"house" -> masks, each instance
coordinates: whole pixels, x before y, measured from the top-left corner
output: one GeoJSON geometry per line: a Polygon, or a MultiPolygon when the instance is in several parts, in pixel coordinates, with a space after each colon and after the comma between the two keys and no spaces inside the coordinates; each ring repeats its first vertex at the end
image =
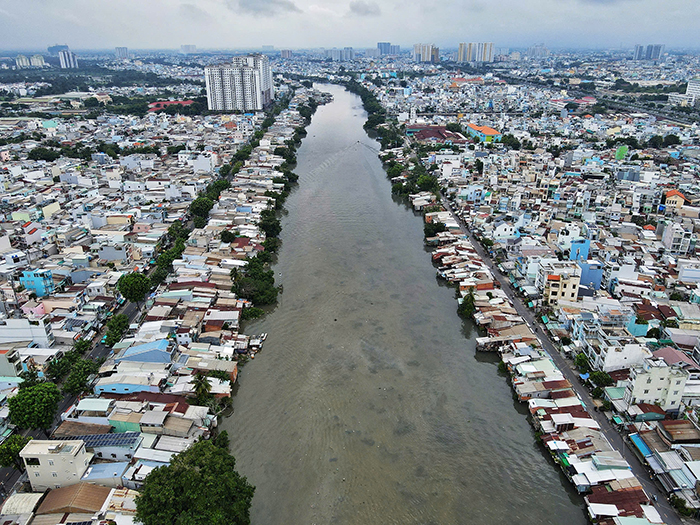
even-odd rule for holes
{"type": "Polygon", "coordinates": [[[32,440],[21,450],[20,455],[25,466],[29,481],[34,491],[44,491],[50,488],[60,488],[77,483],[81,479],[94,455],[86,451],[84,442],[80,440],[53,441],[49,440],[32,440]]]}
{"type": "Polygon", "coordinates": [[[83,482],[79,482],[68,486],[49,491],[36,512],[37,516],[43,517],[41,523],[71,523],[91,521],[86,515],[90,517],[96,515],[102,508],[112,492],[111,488],[83,482]],[[56,518],[51,521],[45,518],[52,514],[56,518]]]}
{"type": "Polygon", "coordinates": [[[490,127],[486,126],[479,126],[475,124],[467,124],[465,128],[469,135],[477,139],[481,142],[487,142],[485,143],[496,142],[501,142],[502,134],[496,130],[490,127]]]}
{"type": "Polygon", "coordinates": [[[679,412],[685,385],[688,378],[688,371],[676,365],[670,365],[661,357],[645,358],[642,365],[631,367],[629,380],[626,386],[624,400],[629,405],[640,403],[656,404],[668,412],[679,412]]]}
{"type": "Polygon", "coordinates": [[[96,459],[112,461],[130,461],[143,440],[141,436],[138,432],[125,432],[123,433],[108,433],[77,436],[72,436],[62,439],[79,440],[84,442],[87,451],[94,453],[96,459]]]}
{"type": "Polygon", "coordinates": [[[667,209],[672,209],[676,211],[680,210],[685,204],[688,200],[681,192],[676,189],[672,189],[666,193],[666,197],[665,204],[667,209]]]}

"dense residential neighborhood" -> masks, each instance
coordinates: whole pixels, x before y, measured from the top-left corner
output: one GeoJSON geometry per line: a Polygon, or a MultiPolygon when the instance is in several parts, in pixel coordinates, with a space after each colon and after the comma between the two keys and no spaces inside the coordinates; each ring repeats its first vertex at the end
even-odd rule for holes
{"type": "MultiPolygon", "coordinates": [[[[134,523],[138,501],[150,503],[157,491],[146,479],[160,481],[203,457],[227,467],[249,508],[254,488],[238,477],[220,421],[234,410],[233,397],[242,368],[262,350],[267,333],[245,334],[245,322],[267,314],[281,292],[271,266],[281,242],[279,214],[296,182],[296,152],[317,107],[332,101],[323,84],[337,84],[359,96],[368,115],[364,128],[376,138],[393,196],[423,218],[425,239],[438,280],[457,289],[457,313],[478,330],[477,351],[498,353],[500,371],[525,409],[546,462],[550,457],[583,499],[587,518],[601,524],[677,523],[678,517],[700,515],[700,328],[700,129],[696,119],[700,66],[695,56],[673,55],[656,64],[614,56],[550,56],[537,46],[525,61],[518,52],[500,53],[486,65],[462,58],[462,50],[442,58],[434,45],[417,44],[413,55],[372,50],[356,56],[352,48],[275,56],[269,65],[266,55],[251,55],[236,65],[265,70],[265,93],[232,110],[226,67],[210,56],[132,61],[127,55],[99,64],[110,75],[144,75],[168,86],[97,85],[55,94],[49,81],[0,82],[0,94],[8,98],[0,117],[0,459],[1,517],[7,524],[134,523]]],[[[49,68],[37,59],[16,58],[15,68],[49,68]]],[[[334,169],[332,157],[321,169],[334,169]]]]}

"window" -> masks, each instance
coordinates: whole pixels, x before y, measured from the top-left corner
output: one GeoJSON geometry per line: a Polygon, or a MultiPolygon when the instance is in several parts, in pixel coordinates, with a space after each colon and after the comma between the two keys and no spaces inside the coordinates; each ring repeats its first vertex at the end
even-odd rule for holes
{"type": "Polygon", "coordinates": [[[52,472],[52,477],[58,477],[56,472],[52,472]]]}
{"type": "Polygon", "coordinates": [[[53,466],[54,465],[54,461],[52,460],[48,460],[48,464],[49,466],[53,466]]]}
{"type": "Polygon", "coordinates": [[[650,384],[652,381],[652,379],[650,378],[647,379],[647,384],[650,384]]]}
{"type": "Polygon", "coordinates": [[[35,477],[39,477],[40,475],[40,473],[39,472],[35,472],[35,477]]]}
{"type": "Polygon", "coordinates": [[[647,388],[645,391],[644,389],[644,394],[648,394],[649,392],[649,391],[647,388]]]}
{"type": "Polygon", "coordinates": [[[25,463],[29,466],[39,466],[40,464],[39,458],[25,458],[25,463]]]}
{"type": "Polygon", "coordinates": [[[575,296],[575,292],[572,292],[570,295],[571,298],[574,298],[575,296]]]}
{"type": "Polygon", "coordinates": [[[565,283],[563,283],[562,286],[563,289],[567,288],[567,284],[565,283]]]}
{"type": "Polygon", "coordinates": [[[670,405],[675,405],[676,402],[675,401],[671,401],[670,405]]]}
{"type": "Polygon", "coordinates": [[[674,391],[673,393],[674,397],[676,395],[678,395],[679,391],[674,391]]]}
{"type": "Polygon", "coordinates": [[[676,383],[676,385],[680,385],[681,384],[681,380],[677,380],[676,383]]]}

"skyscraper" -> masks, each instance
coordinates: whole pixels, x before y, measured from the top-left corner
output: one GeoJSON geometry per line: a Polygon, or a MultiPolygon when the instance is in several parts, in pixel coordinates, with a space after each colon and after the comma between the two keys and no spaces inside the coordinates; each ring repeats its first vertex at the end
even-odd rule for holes
{"type": "Polygon", "coordinates": [[[188,44],[190,45],[181,45],[180,48],[180,53],[183,54],[192,54],[196,53],[196,45],[188,44]]]}
{"type": "Polygon", "coordinates": [[[541,58],[548,57],[550,53],[549,51],[543,43],[531,46],[528,50],[528,56],[532,58],[541,58]]]}
{"type": "Polygon", "coordinates": [[[272,73],[268,56],[255,54],[245,56],[233,57],[231,63],[205,67],[205,80],[207,93],[208,109],[217,111],[226,110],[254,111],[261,110],[272,102],[274,95],[274,87],[272,73]]]}
{"type": "Polygon", "coordinates": [[[638,61],[643,60],[645,57],[645,53],[644,46],[639,44],[636,44],[634,50],[633,60],[638,61]]]}
{"type": "Polygon", "coordinates": [[[69,50],[60,50],[59,53],[59,57],[60,65],[61,69],[78,69],[78,61],[77,57],[74,53],[69,50]]]}
{"type": "Polygon", "coordinates": [[[467,62],[493,62],[494,58],[494,43],[459,43],[457,61],[462,63],[467,62]]]}
{"type": "Polygon", "coordinates": [[[46,65],[43,55],[37,54],[33,55],[30,59],[30,65],[33,67],[45,67],[46,65]]]}
{"type": "Polygon", "coordinates": [[[656,60],[660,59],[663,53],[665,45],[659,44],[650,44],[646,46],[646,51],[645,58],[648,60],[656,60]]]}
{"type": "Polygon", "coordinates": [[[431,63],[435,63],[439,62],[439,48],[432,44],[414,44],[413,57],[414,61],[418,62],[431,63]]]}
{"type": "Polygon", "coordinates": [[[397,55],[401,54],[401,46],[399,45],[391,45],[390,48],[389,54],[392,55],[397,55]]]}
{"type": "Polygon", "coordinates": [[[292,50],[284,49],[280,51],[280,54],[281,58],[286,59],[288,59],[292,58],[293,54],[293,52],[292,50]]]}
{"type": "Polygon", "coordinates": [[[15,59],[16,67],[19,69],[25,68],[29,68],[30,66],[30,60],[24,55],[18,55],[15,59]]]}
{"type": "Polygon", "coordinates": [[[126,47],[116,47],[115,50],[115,55],[116,59],[122,60],[130,58],[129,57],[128,52],[128,48],[126,47]]]}
{"type": "Polygon", "coordinates": [[[391,43],[389,42],[379,42],[377,43],[377,47],[379,50],[381,55],[386,55],[390,54],[391,43]]]}

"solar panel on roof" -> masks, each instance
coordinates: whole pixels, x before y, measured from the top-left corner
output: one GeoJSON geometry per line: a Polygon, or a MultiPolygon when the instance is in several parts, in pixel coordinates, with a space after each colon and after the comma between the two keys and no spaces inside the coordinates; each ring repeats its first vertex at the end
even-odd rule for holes
{"type": "Polygon", "coordinates": [[[136,432],[128,432],[124,433],[119,433],[101,434],[65,437],[57,438],[61,440],[83,440],[86,448],[90,448],[116,446],[130,447],[138,441],[140,433],[136,432]]]}

